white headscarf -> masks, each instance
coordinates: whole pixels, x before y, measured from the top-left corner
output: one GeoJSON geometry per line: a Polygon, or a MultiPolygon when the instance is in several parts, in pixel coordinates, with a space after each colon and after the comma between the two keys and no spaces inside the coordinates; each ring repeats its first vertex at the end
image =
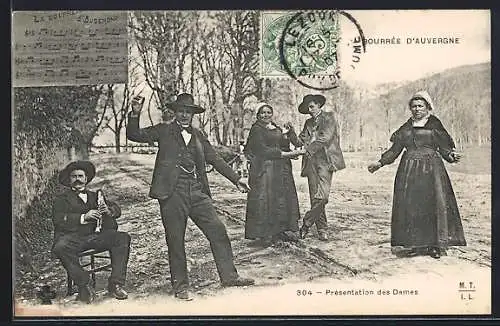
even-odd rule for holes
{"type": "MultiPolygon", "coordinates": [[[[256,104],[256,111],[258,116],[258,111],[264,107],[269,107],[272,111],[274,114],[274,110],[273,107],[269,104],[265,102],[260,102],[256,104]]],[[[266,127],[269,129],[276,129],[277,125],[273,122],[271,121],[266,127]]]]}
{"type": "MultiPolygon", "coordinates": [[[[427,102],[430,111],[435,110],[434,109],[434,105],[430,96],[428,92],[424,90],[415,93],[411,98],[409,102],[411,105],[411,101],[415,99],[422,99],[427,102]]],[[[423,127],[427,122],[430,116],[430,112],[426,116],[419,120],[413,120],[412,118],[413,126],[418,127],[423,127]]]]}
{"type": "Polygon", "coordinates": [[[430,110],[434,110],[435,108],[432,100],[428,92],[424,90],[423,90],[415,93],[411,98],[409,102],[411,103],[412,100],[417,99],[423,99],[428,103],[430,110]]]}
{"type": "Polygon", "coordinates": [[[256,111],[254,112],[258,112],[261,108],[265,106],[269,107],[274,111],[271,105],[265,102],[259,102],[255,105],[256,111]]]}

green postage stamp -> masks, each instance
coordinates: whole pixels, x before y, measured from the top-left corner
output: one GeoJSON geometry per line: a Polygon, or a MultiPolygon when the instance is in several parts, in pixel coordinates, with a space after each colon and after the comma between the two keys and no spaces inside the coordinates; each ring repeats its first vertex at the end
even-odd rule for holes
{"type": "Polygon", "coordinates": [[[261,15],[261,75],[268,77],[283,77],[291,74],[298,77],[308,75],[328,75],[334,73],[338,67],[337,46],[340,36],[338,12],[334,11],[324,11],[301,13],[287,11],[281,12],[269,12],[263,11],[261,15]]]}
{"type": "Polygon", "coordinates": [[[334,10],[315,10],[298,12],[286,11],[277,12],[273,11],[265,11],[261,12],[260,76],[266,78],[281,77],[294,79],[304,86],[315,90],[327,90],[337,87],[342,71],[347,67],[342,61],[343,56],[350,57],[346,50],[357,54],[357,61],[361,60],[360,56],[364,51],[365,44],[362,30],[353,17],[344,11],[334,10]],[[344,29],[356,32],[354,36],[342,37],[344,29]]]}

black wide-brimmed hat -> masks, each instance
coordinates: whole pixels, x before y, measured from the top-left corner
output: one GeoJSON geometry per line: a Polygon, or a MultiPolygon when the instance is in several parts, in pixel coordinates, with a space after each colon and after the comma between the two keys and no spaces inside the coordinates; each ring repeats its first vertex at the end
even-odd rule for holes
{"type": "Polygon", "coordinates": [[[194,100],[192,95],[188,93],[183,93],[178,95],[175,101],[167,104],[167,107],[175,112],[178,109],[182,107],[187,107],[191,109],[192,109],[194,114],[198,114],[202,113],[206,110],[205,109],[198,105],[194,104],[194,100]]]}
{"type": "Polygon", "coordinates": [[[298,111],[303,114],[309,114],[309,110],[308,106],[309,102],[313,101],[319,104],[320,108],[321,107],[325,104],[326,100],[326,99],[323,95],[319,94],[309,94],[305,96],[304,97],[302,102],[299,106],[298,111]]]}
{"type": "Polygon", "coordinates": [[[87,184],[95,177],[96,170],[94,164],[89,161],[79,160],[81,161],[75,161],[68,164],[59,174],[58,179],[61,184],[70,187],[70,175],[72,171],[77,170],[83,170],[87,177],[87,184]]]}

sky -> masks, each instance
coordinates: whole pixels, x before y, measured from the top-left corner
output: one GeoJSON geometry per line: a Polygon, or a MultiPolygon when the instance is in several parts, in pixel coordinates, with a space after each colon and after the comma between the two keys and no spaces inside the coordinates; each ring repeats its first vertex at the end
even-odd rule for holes
{"type": "MultiPolygon", "coordinates": [[[[375,40],[381,38],[400,38],[401,44],[367,44],[367,51],[360,56],[360,60],[353,69],[349,66],[352,62],[352,48],[342,50],[343,79],[349,82],[360,82],[372,84],[413,80],[457,66],[487,62],[490,62],[490,12],[486,10],[372,10],[357,11],[347,11],[354,17],[361,27],[367,40],[375,40]],[[407,44],[407,38],[435,37],[459,38],[459,44],[407,44]]],[[[342,34],[344,39],[350,39],[357,34],[354,25],[344,17],[341,21],[342,34]]]]}

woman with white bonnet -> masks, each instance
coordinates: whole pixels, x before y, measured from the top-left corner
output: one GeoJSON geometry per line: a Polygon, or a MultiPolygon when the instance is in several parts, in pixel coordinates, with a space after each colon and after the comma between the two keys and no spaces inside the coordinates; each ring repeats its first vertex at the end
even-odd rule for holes
{"type": "Polygon", "coordinates": [[[372,173],[384,166],[393,163],[400,154],[404,151],[397,170],[394,185],[391,231],[391,246],[394,253],[406,256],[414,256],[424,254],[437,259],[446,254],[446,249],[450,246],[465,246],[466,242],[455,195],[449,177],[442,159],[450,163],[458,163],[461,157],[456,151],[454,142],[439,119],[433,114],[435,107],[429,94],[425,91],[419,91],[409,99],[409,107],[411,116],[391,137],[392,146],[382,154],[380,160],[369,165],[368,170],[372,173]]]}
{"type": "Polygon", "coordinates": [[[244,152],[250,160],[249,180],[250,190],[248,194],[245,229],[245,239],[260,240],[262,245],[267,246],[276,240],[297,241],[298,221],[300,217],[298,198],[292,172],[292,165],[290,159],[295,158],[303,154],[302,150],[290,150],[290,139],[287,134],[288,129],[283,129],[273,121],[273,108],[267,103],[262,102],[257,105],[257,120],[251,127],[244,152]]]}

